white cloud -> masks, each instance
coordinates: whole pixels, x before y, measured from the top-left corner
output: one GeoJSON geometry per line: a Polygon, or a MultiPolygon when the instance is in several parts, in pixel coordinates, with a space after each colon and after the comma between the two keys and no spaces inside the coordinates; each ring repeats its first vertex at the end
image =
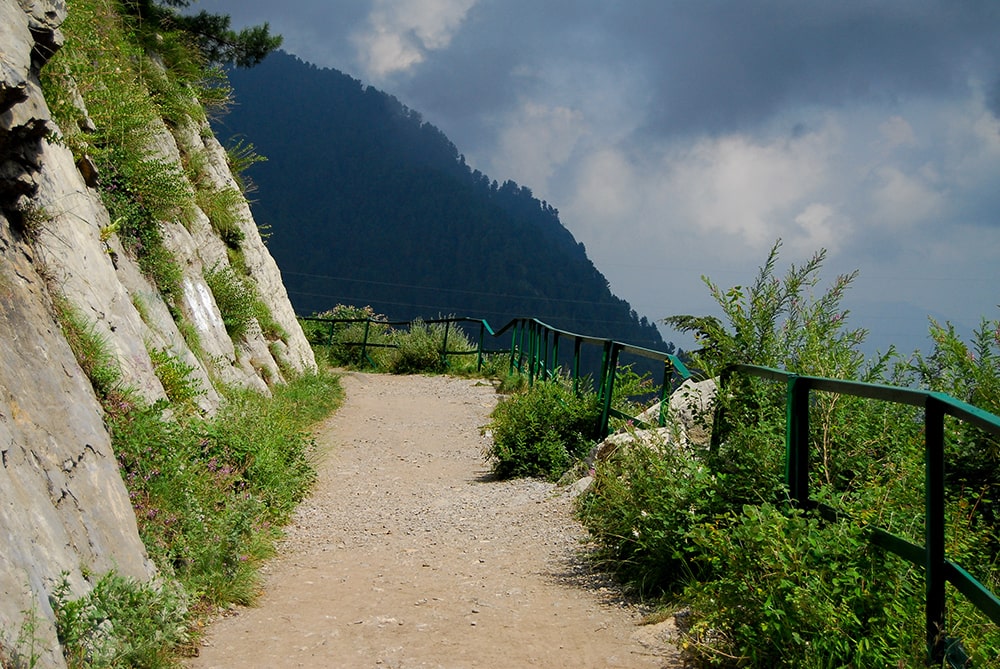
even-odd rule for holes
{"type": "Polygon", "coordinates": [[[497,147],[492,158],[494,164],[503,166],[504,174],[540,193],[548,192],[548,182],[555,172],[564,166],[571,156],[580,139],[588,133],[588,128],[580,111],[560,106],[551,107],[527,101],[519,107],[504,123],[497,140],[497,147]]]}
{"type": "Polygon", "coordinates": [[[428,52],[446,49],[476,0],[376,0],[364,28],[352,33],[351,40],[358,52],[358,59],[369,77],[379,81],[394,73],[407,70],[424,61],[428,52]]]}
{"type": "Polygon", "coordinates": [[[887,165],[878,168],[873,175],[875,183],[870,195],[871,208],[870,219],[876,225],[900,229],[910,227],[941,216],[946,204],[946,195],[940,187],[940,179],[932,166],[926,164],[908,173],[901,166],[887,165]]]}

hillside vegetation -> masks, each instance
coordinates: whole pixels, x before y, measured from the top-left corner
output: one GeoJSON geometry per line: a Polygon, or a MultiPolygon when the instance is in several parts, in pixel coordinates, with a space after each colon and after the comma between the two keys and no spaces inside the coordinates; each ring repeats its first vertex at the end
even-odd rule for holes
{"type": "Polygon", "coordinates": [[[172,11],[181,1],[70,0],[24,9],[3,1],[4,21],[16,17],[23,35],[41,34],[38,15],[60,24],[61,34],[45,44],[45,59],[31,52],[30,82],[6,108],[27,101],[28,110],[7,115],[36,131],[2,134],[4,157],[30,155],[15,204],[4,201],[0,229],[3,353],[0,386],[4,393],[3,507],[18,510],[1,518],[6,542],[0,577],[0,667],[159,667],[179,665],[179,653],[192,645],[205,614],[235,602],[248,603],[258,595],[257,569],[314,477],[309,426],[332,410],[341,396],[336,378],[319,372],[230,165],[205,116],[224,108],[230,92],[216,59],[241,58],[235,53],[206,50],[172,11]]]}

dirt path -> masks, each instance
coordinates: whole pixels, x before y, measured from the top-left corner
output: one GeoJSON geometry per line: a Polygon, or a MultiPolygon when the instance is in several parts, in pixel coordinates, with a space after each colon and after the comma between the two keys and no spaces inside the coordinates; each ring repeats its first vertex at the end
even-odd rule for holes
{"type": "Polygon", "coordinates": [[[325,450],[315,492],[300,508],[276,559],[267,568],[264,593],[257,608],[241,609],[211,625],[199,655],[187,664],[192,669],[262,667],[494,668],[509,667],[680,667],[673,652],[650,628],[638,626],[640,612],[622,601],[615,588],[587,568],[578,551],[584,532],[572,518],[572,503],[566,491],[537,480],[490,481],[479,432],[496,400],[493,388],[473,381],[442,377],[347,374],[343,379],[347,401],[317,437],[325,450]]]}

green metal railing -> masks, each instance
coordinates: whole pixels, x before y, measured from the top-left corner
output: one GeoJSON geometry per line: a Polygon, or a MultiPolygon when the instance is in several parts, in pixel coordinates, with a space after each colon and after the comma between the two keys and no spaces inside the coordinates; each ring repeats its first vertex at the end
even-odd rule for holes
{"type": "MultiPolygon", "coordinates": [[[[453,317],[422,321],[427,324],[445,324],[441,355],[446,362],[449,356],[477,355],[477,370],[481,370],[484,356],[491,353],[509,352],[511,372],[515,369],[527,375],[532,385],[536,378],[546,379],[553,378],[563,368],[560,364],[561,342],[572,343],[573,350],[568,373],[578,393],[580,381],[592,371],[583,369],[583,346],[592,346],[601,351],[602,359],[597,378],[597,389],[602,408],[599,430],[602,438],[607,436],[611,417],[636,420],[612,408],[613,395],[621,354],[626,353],[663,363],[663,381],[659,386],[660,411],[658,425],[665,425],[665,399],[673,389],[678,379],[687,379],[692,375],[676,355],[611,340],[582,335],[555,328],[539,320],[531,318],[515,318],[495,332],[486,320],[466,317],[453,317]],[[452,327],[463,323],[479,326],[476,350],[448,350],[448,337],[452,327]],[[509,334],[511,341],[509,349],[485,349],[486,337],[498,338],[509,334]]],[[[361,348],[361,357],[374,367],[375,363],[368,354],[370,348],[397,348],[396,344],[370,341],[371,326],[392,328],[412,325],[409,321],[388,322],[369,318],[335,319],[312,317],[299,317],[303,321],[326,323],[328,327],[327,344],[333,344],[336,325],[341,324],[361,323],[365,325],[362,340],[357,342],[336,342],[340,346],[361,348]]]]}
{"type": "MultiPolygon", "coordinates": [[[[445,324],[441,352],[442,359],[447,365],[448,357],[477,355],[477,370],[481,370],[485,354],[503,352],[487,350],[484,346],[486,333],[496,336],[486,319],[477,319],[465,317],[453,317],[425,320],[421,322],[429,325],[445,324]],[[452,326],[461,323],[467,323],[479,325],[477,349],[471,351],[466,349],[456,350],[449,350],[448,345],[452,326]]],[[[387,321],[364,318],[337,319],[313,317],[298,317],[300,321],[324,323],[328,325],[327,345],[333,345],[336,325],[341,324],[361,323],[365,324],[362,342],[337,342],[341,347],[361,347],[360,357],[375,368],[376,364],[368,354],[369,349],[378,348],[398,348],[398,344],[372,341],[371,336],[372,325],[391,328],[395,327],[412,326],[412,321],[387,321]]]]}
{"type": "Polygon", "coordinates": [[[1000,435],[1000,418],[942,393],[875,384],[800,375],[765,367],[738,365],[727,371],[786,383],[786,481],[791,499],[799,506],[809,507],[810,435],[809,412],[811,391],[822,391],[914,406],[923,409],[925,450],[925,546],[920,546],[878,528],[872,529],[871,540],[876,544],[925,570],[926,641],[930,659],[935,662],[949,661],[954,666],[964,666],[962,645],[945,636],[945,584],[950,583],[992,621],[1000,626],[1000,599],[960,566],[947,558],[945,548],[945,497],[944,416],[949,415],[972,424],[990,434],[1000,435]]]}
{"type": "Polygon", "coordinates": [[[613,340],[587,336],[557,329],[535,318],[516,318],[495,333],[498,336],[510,331],[512,335],[510,367],[528,375],[531,384],[537,376],[546,379],[554,377],[563,368],[559,363],[561,341],[571,342],[573,347],[572,360],[568,373],[574,383],[574,390],[579,391],[579,384],[584,375],[581,366],[583,346],[587,345],[599,348],[602,354],[597,381],[598,396],[602,407],[599,430],[602,438],[608,436],[610,417],[636,420],[614,409],[612,405],[613,396],[621,355],[625,353],[663,363],[663,375],[659,387],[660,411],[658,421],[659,427],[665,424],[666,398],[676,385],[676,380],[690,378],[691,374],[678,356],[613,340]]]}

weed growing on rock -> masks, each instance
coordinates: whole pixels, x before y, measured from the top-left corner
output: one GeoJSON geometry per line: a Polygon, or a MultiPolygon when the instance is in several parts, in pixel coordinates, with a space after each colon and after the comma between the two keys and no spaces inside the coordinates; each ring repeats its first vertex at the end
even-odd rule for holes
{"type": "Polygon", "coordinates": [[[51,597],[51,603],[56,615],[57,633],[69,669],[97,669],[123,667],[166,668],[175,666],[174,648],[187,639],[188,596],[176,582],[141,583],[110,571],[100,578],[86,595],[74,598],[67,576],[57,585],[51,597]]]}
{"type": "Polygon", "coordinates": [[[193,408],[195,399],[205,393],[200,381],[192,376],[195,369],[192,365],[185,363],[166,349],[150,348],[148,351],[157,377],[161,383],[170,402],[180,409],[189,410],[193,408]]]}

